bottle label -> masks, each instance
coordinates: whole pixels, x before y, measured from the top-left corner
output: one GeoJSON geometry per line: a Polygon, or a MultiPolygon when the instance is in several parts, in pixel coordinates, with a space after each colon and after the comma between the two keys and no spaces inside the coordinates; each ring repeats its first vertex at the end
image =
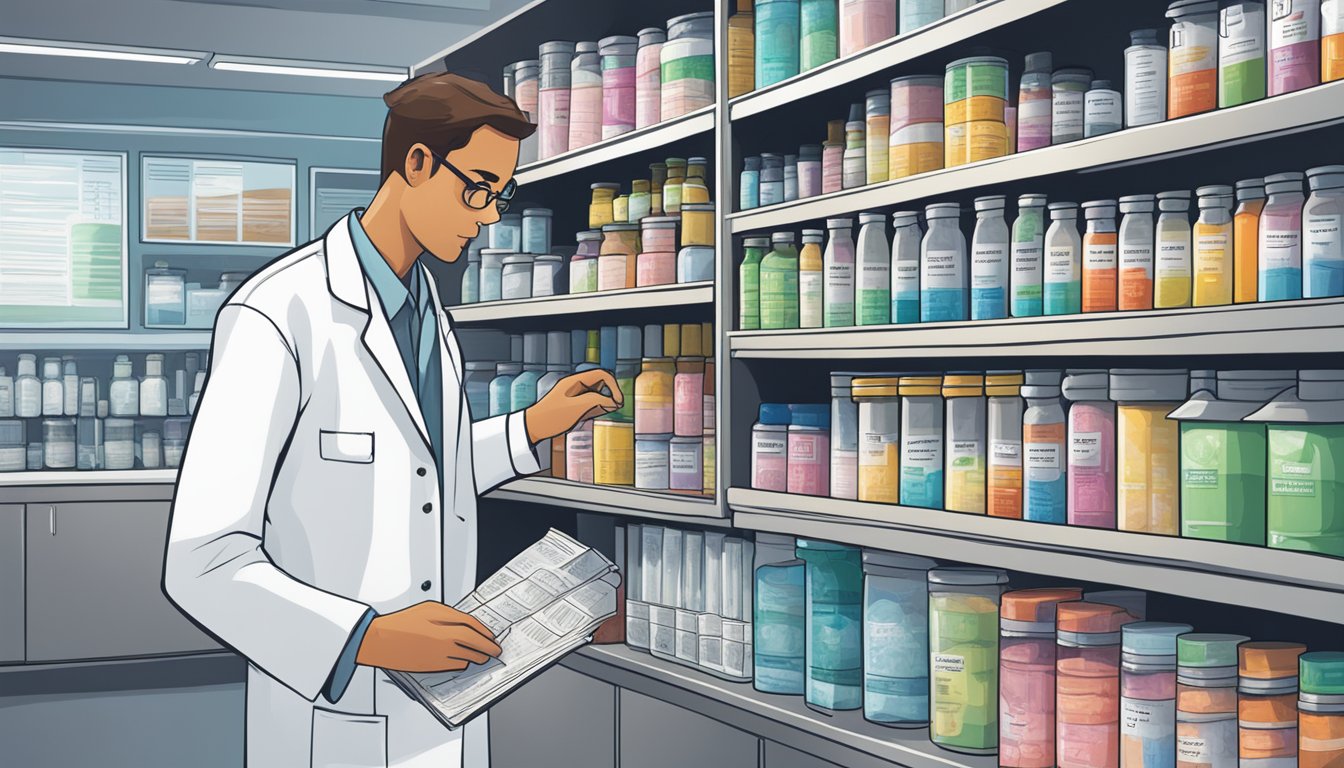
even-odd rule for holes
{"type": "Polygon", "coordinates": [[[1272,0],[1272,22],[1270,30],[1271,48],[1275,49],[1300,43],[1315,43],[1319,37],[1321,14],[1316,11],[1317,4],[1306,0],[1272,0]]]}
{"type": "Polygon", "coordinates": [[[1262,228],[1260,258],[1262,271],[1277,269],[1295,269],[1301,266],[1301,232],[1298,228],[1279,230],[1262,228]]]}
{"type": "Polygon", "coordinates": [[[815,328],[822,327],[823,321],[823,301],[824,279],[822,271],[808,271],[799,272],[799,291],[800,323],[802,328],[815,328]]]}
{"type": "Polygon", "coordinates": [[[1020,441],[1009,441],[998,440],[990,442],[990,453],[989,462],[991,466],[1002,468],[1020,468],[1022,464],[1022,445],[1020,441]]]}
{"type": "Polygon", "coordinates": [[[1156,274],[1159,279],[1166,277],[1188,277],[1191,273],[1190,250],[1190,241],[1188,236],[1183,233],[1179,233],[1174,237],[1165,237],[1159,241],[1156,268],[1156,274]]]}
{"type": "Polygon", "coordinates": [[[1169,740],[1175,736],[1176,704],[1175,699],[1152,701],[1121,697],[1121,728],[1122,736],[1146,741],[1169,740]]]}
{"type": "Polygon", "coordinates": [[[1134,127],[1163,121],[1166,117],[1168,69],[1167,64],[1167,52],[1164,48],[1156,47],[1132,49],[1126,53],[1125,112],[1127,126],[1134,127]]]}
{"type": "Polygon", "coordinates": [[[943,442],[941,437],[908,437],[902,438],[902,464],[904,468],[928,471],[941,469],[943,461],[942,450],[943,442]]]}
{"type": "Polygon", "coordinates": [[[1062,89],[1057,87],[1053,92],[1052,119],[1052,136],[1059,137],[1082,136],[1084,123],[1084,105],[1085,95],[1083,91],[1062,89]]]}
{"type": "Polygon", "coordinates": [[[1050,247],[1046,263],[1045,282],[1050,283],[1066,283],[1080,280],[1077,250],[1073,246],[1050,247]]]}
{"type": "Polygon", "coordinates": [[[1097,432],[1075,432],[1071,434],[1070,447],[1069,466],[1095,468],[1101,466],[1101,448],[1102,434],[1097,432]]]}
{"type": "Polygon", "coordinates": [[[1090,270],[1116,270],[1117,247],[1113,244],[1088,243],[1085,250],[1085,269],[1090,270]]]}
{"type": "Polygon", "coordinates": [[[854,316],[855,282],[854,274],[855,266],[853,262],[840,262],[833,260],[825,267],[825,327],[843,327],[853,325],[854,316]]]}
{"type": "Polygon", "coordinates": [[[925,250],[922,259],[922,288],[927,289],[962,289],[962,253],[958,250],[925,250]]]}

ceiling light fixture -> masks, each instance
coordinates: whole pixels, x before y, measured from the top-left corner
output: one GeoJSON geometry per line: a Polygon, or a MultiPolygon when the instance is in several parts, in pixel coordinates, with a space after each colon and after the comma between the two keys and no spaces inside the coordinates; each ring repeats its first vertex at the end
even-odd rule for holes
{"type": "Polygon", "coordinates": [[[0,53],[22,54],[170,64],[195,64],[205,59],[209,54],[202,52],[129,46],[121,46],[65,41],[43,40],[0,36],[0,53]]]}
{"type": "Polygon", "coordinates": [[[214,55],[208,65],[215,70],[279,75],[379,81],[400,83],[408,78],[408,70],[403,68],[345,64],[340,63],[218,55],[214,55]]]}

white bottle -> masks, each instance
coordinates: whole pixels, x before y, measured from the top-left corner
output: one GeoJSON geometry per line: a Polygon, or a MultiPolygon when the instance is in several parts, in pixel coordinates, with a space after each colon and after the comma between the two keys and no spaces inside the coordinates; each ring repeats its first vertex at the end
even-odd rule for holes
{"type": "Polygon", "coordinates": [[[4,367],[0,365],[0,418],[10,418],[14,416],[14,381],[12,377],[8,375],[4,367]]]}
{"type": "Polygon", "coordinates": [[[927,230],[921,245],[920,278],[920,322],[946,322],[967,320],[969,316],[968,297],[968,249],[965,237],[960,228],[960,206],[956,203],[935,203],[926,207],[927,230]]]}
{"type": "Polygon", "coordinates": [[[855,244],[851,232],[854,220],[847,218],[826,219],[828,238],[824,254],[824,327],[848,327],[854,325],[855,285],[855,244]]]}
{"type": "Polygon", "coordinates": [[[885,230],[885,215],[880,213],[861,213],[859,217],[860,227],[856,250],[857,287],[855,309],[855,325],[882,325],[891,322],[891,256],[885,230]]]}
{"type": "Polygon", "coordinates": [[[1167,108],[1168,58],[1167,46],[1158,43],[1158,32],[1154,29],[1141,29],[1130,32],[1131,46],[1125,50],[1125,64],[1124,113],[1127,127],[1135,127],[1165,121],[1167,108]]]}
{"type": "Polygon", "coordinates": [[[1018,214],[1012,229],[1012,246],[1010,280],[1010,303],[1012,315],[1017,318],[1042,315],[1042,271],[1044,251],[1044,235],[1047,226],[1044,219],[1044,213],[1047,202],[1046,196],[1039,194],[1026,194],[1018,198],[1018,214]]]}
{"type": "Polygon", "coordinates": [[[193,390],[188,402],[188,413],[194,415],[200,397],[203,389],[207,373],[205,370],[198,370],[195,375],[193,390]]]}
{"type": "Polygon", "coordinates": [[[32,354],[19,354],[18,359],[17,376],[15,384],[15,415],[20,418],[34,418],[42,415],[42,384],[36,376],[36,356],[32,354]]]}
{"type": "Polygon", "coordinates": [[[1344,166],[1335,165],[1309,169],[1307,173],[1311,194],[1306,202],[1303,215],[1302,272],[1302,294],[1305,299],[1344,296],[1344,191],[1344,166]]]}
{"type": "Polygon", "coordinates": [[[43,359],[42,394],[41,412],[43,416],[61,416],[64,412],[64,384],[61,372],[61,358],[49,357],[43,359]]]}
{"type": "Polygon", "coordinates": [[[999,319],[1008,317],[1009,247],[1010,235],[1004,216],[1006,196],[985,196],[974,200],[977,219],[971,246],[971,320],[999,319]]]}
{"type": "Polygon", "coordinates": [[[139,394],[139,404],[141,416],[167,416],[168,384],[163,372],[164,355],[160,354],[148,354],[146,358],[145,368],[146,374],[141,382],[139,394]]]}
{"type": "Polygon", "coordinates": [[[131,360],[125,355],[118,355],[113,364],[113,377],[109,390],[109,414],[114,417],[131,417],[138,416],[140,404],[139,381],[133,376],[131,360]]]}
{"type": "Polygon", "coordinates": [[[1057,315],[1076,314],[1081,312],[1081,262],[1082,240],[1077,225],[1078,205],[1071,202],[1058,202],[1049,204],[1051,223],[1045,237],[1045,262],[1043,282],[1043,309],[1045,315],[1057,315]]]}
{"type": "Polygon", "coordinates": [[[891,322],[896,324],[919,323],[919,304],[920,298],[919,269],[921,243],[923,236],[917,211],[900,211],[893,214],[893,226],[891,280],[891,322]]]}
{"type": "Polygon", "coordinates": [[[1112,88],[1111,80],[1093,80],[1085,96],[1084,123],[1084,137],[1088,138],[1118,131],[1123,127],[1122,95],[1112,88]]]}
{"type": "Polygon", "coordinates": [[[821,328],[824,324],[824,299],[825,275],[824,256],[821,260],[821,269],[804,268],[805,263],[809,267],[818,263],[809,258],[805,260],[801,256],[801,252],[813,244],[819,251],[824,240],[823,230],[809,229],[802,231],[802,241],[803,247],[800,251],[799,270],[799,315],[801,328],[821,328]]]}
{"type": "Polygon", "coordinates": [[[63,407],[65,416],[77,416],[79,412],[79,378],[76,363],[73,356],[64,356],[63,361],[63,382],[64,400],[63,407]]]}

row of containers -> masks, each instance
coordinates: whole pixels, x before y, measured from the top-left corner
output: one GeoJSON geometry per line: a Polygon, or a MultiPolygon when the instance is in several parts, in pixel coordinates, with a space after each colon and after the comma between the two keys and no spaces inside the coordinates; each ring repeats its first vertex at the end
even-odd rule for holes
{"type": "Polygon", "coordinates": [[[554,214],[550,208],[528,207],[519,214],[505,214],[468,247],[467,264],[461,285],[460,304],[521,299],[713,280],[716,211],[707,186],[707,160],[701,157],[667,159],[650,165],[650,178],[634,179],[625,193],[619,183],[601,182],[590,184],[591,198],[588,208],[588,229],[575,234],[576,247],[553,245],[554,214]]]}
{"type": "Polygon", "coordinates": [[[519,161],[543,160],[707,107],[714,103],[714,12],[684,14],[668,20],[665,29],[655,27],[639,30],[637,35],[613,35],[594,42],[549,41],[539,46],[536,59],[518,61],[503,68],[503,89],[538,126],[537,142],[526,142],[519,161]]]}
{"type": "Polygon", "coordinates": [[[945,374],[832,374],[830,404],[762,404],[752,430],[751,487],[756,489],[1113,530],[1231,542],[1344,557],[1344,371],[1089,369],[945,374]]]}
{"type": "MultiPolygon", "coordinates": [[[[982,55],[951,62],[943,75],[904,76],[891,81],[890,88],[866,91],[864,102],[852,105],[847,119],[828,122],[826,142],[800,146],[796,154],[768,154],[744,158],[738,205],[743,210],[891,180],[1242,104],[1344,78],[1344,4],[1314,0],[1282,0],[1267,15],[1264,3],[1202,0],[1178,0],[1167,13],[1173,20],[1169,47],[1159,43],[1156,29],[1135,30],[1124,54],[1124,83],[1118,88],[1109,80],[1094,80],[1091,68],[1055,66],[1049,51],[1028,54],[1013,107],[1008,60],[982,55]]],[[[789,3],[771,1],[772,14],[789,3]]],[[[818,16],[805,13],[802,18],[816,24],[818,16]]],[[[834,1],[804,5],[836,6],[834,1]]]]}
{"type": "Polygon", "coordinates": [[[1311,194],[1304,195],[1304,173],[1292,172],[1198,188],[1083,202],[1048,202],[1044,194],[1021,195],[1011,228],[1005,216],[1007,197],[998,195],[975,199],[975,223],[969,239],[962,228],[962,209],[956,202],[927,205],[921,227],[919,211],[894,212],[890,237],[883,213],[862,213],[856,242],[851,218],[827,219],[827,229],[803,230],[800,251],[793,231],[745,238],[739,273],[739,328],[743,330],[837,327],[1158,309],[1344,296],[1344,165],[1311,168],[1305,175],[1311,194]],[[1198,217],[1191,223],[1192,202],[1198,206],[1198,217]]]}
{"type": "Polygon", "coordinates": [[[596,330],[533,332],[511,336],[511,360],[506,362],[470,361],[466,365],[465,391],[473,418],[479,419],[525,409],[540,400],[566,375],[599,368],[612,373],[624,396],[620,410],[583,423],[537,450],[548,459],[550,476],[575,482],[699,496],[714,495],[716,448],[714,339],[712,322],[637,326],[606,326],[596,330]]]}
{"type": "Polygon", "coordinates": [[[203,353],[192,352],[181,354],[151,353],[144,356],[141,376],[137,376],[130,355],[116,355],[109,372],[105,366],[71,355],[42,357],[39,377],[38,354],[22,353],[17,356],[16,375],[9,375],[5,366],[0,366],[0,472],[31,470],[122,470],[179,466],[185,448],[186,438],[206,374],[203,353]]]}

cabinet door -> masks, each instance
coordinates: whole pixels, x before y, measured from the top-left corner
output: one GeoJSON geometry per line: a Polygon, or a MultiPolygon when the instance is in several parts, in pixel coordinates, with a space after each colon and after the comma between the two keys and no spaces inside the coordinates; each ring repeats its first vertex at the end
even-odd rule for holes
{"type": "Polygon", "coordinates": [[[619,765],[623,768],[684,768],[688,766],[728,766],[750,768],[758,764],[758,738],[706,716],[633,691],[622,689],[620,693],[619,744],[619,765]]]}
{"type": "Polygon", "coordinates": [[[28,662],[111,657],[155,655],[217,649],[218,645],[181,615],[162,592],[161,577],[170,503],[164,501],[27,504],[27,658],[28,662]]]}
{"type": "Polygon", "coordinates": [[[17,662],[24,660],[24,505],[0,505],[0,663],[17,662]]]}
{"type": "Polygon", "coordinates": [[[550,668],[492,707],[489,716],[492,768],[538,768],[542,766],[582,766],[586,768],[613,768],[616,764],[615,748],[616,692],[613,686],[557,665],[550,668]]]}

